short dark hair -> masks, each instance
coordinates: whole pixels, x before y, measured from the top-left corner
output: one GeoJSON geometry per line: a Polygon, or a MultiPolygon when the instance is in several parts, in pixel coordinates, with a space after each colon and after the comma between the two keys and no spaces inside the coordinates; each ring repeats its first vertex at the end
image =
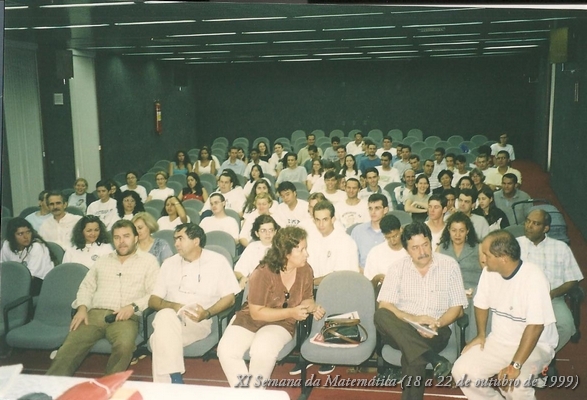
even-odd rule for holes
{"type": "Polygon", "coordinates": [[[340,143],[340,137],[336,136],[332,136],[334,137],[331,137],[331,143],[336,143],[334,142],[340,143]]]}
{"type": "Polygon", "coordinates": [[[438,147],[433,151],[436,152],[440,152],[444,157],[445,153],[445,149],[442,147],[438,147]]]}
{"type": "Polygon", "coordinates": [[[394,215],[390,214],[384,216],[380,222],[380,227],[381,231],[384,235],[401,228],[401,223],[398,218],[394,215]]]}
{"type": "Polygon", "coordinates": [[[295,160],[297,160],[297,158],[298,158],[296,153],[292,152],[288,153],[287,154],[285,157],[286,161],[289,157],[294,157],[295,160]]]}
{"type": "Polygon", "coordinates": [[[370,167],[365,170],[364,175],[366,178],[367,173],[371,173],[372,172],[376,174],[378,177],[379,175],[379,171],[374,167],[370,167]]]}
{"type": "Polygon", "coordinates": [[[451,158],[454,160],[456,156],[454,153],[449,153],[445,155],[445,159],[450,157],[451,158]]]}
{"type": "Polygon", "coordinates": [[[330,212],[330,216],[331,218],[335,216],[335,210],[334,206],[330,201],[326,200],[321,200],[323,201],[320,201],[314,206],[313,211],[313,216],[315,215],[316,211],[324,210],[328,210],[330,212]]]}
{"type": "Polygon", "coordinates": [[[477,191],[473,189],[463,189],[459,190],[459,197],[461,194],[466,196],[467,197],[471,197],[472,201],[472,203],[475,203],[477,200],[477,191]]]}
{"type": "Polygon", "coordinates": [[[491,232],[485,236],[484,241],[491,240],[489,250],[491,254],[497,257],[507,256],[513,261],[520,261],[521,252],[520,245],[514,236],[509,232],[505,230],[497,230],[491,232]]]}
{"type": "Polygon", "coordinates": [[[359,187],[359,190],[361,185],[359,180],[353,177],[346,179],[346,184],[348,184],[350,182],[356,182],[359,187]]]}
{"type": "Polygon", "coordinates": [[[418,155],[414,153],[410,155],[409,160],[417,159],[415,160],[420,161],[420,159],[419,155],[418,155]]]}
{"type": "Polygon", "coordinates": [[[443,169],[438,173],[437,178],[440,182],[440,180],[444,175],[448,175],[451,179],[451,181],[454,175],[455,174],[451,171],[446,169],[443,169]]]}
{"type": "Polygon", "coordinates": [[[436,201],[440,202],[442,208],[445,208],[447,205],[447,199],[443,196],[437,194],[433,194],[429,197],[428,202],[429,203],[432,201],[436,201]]]}
{"type": "Polygon", "coordinates": [[[67,200],[65,195],[60,191],[53,190],[48,192],[45,200],[48,206],[48,204],[49,198],[53,196],[60,196],[62,200],[63,203],[67,203],[67,200]]]}
{"type": "Polygon", "coordinates": [[[402,246],[407,250],[407,245],[409,240],[413,237],[421,234],[425,236],[432,244],[432,236],[430,228],[423,222],[412,222],[404,227],[401,237],[402,246]]]}
{"type": "Polygon", "coordinates": [[[318,152],[318,147],[315,145],[311,145],[309,146],[308,147],[308,151],[311,151],[318,152]]]}
{"type": "Polygon", "coordinates": [[[391,140],[389,141],[393,142],[393,138],[390,136],[387,135],[382,138],[382,143],[385,140],[391,140]]]}
{"type": "Polygon", "coordinates": [[[387,207],[388,207],[388,200],[386,196],[382,194],[378,193],[373,193],[375,194],[371,194],[368,199],[368,203],[372,203],[376,202],[381,201],[384,208],[387,207]]]}
{"type": "Polygon", "coordinates": [[[280,193],[284,192],[285,191],[290,190],[293,192],[297,192],[297,190],[295,186],[292,182],[288,181],[283,181],[278,185],[277,192],[280,193]]]}
{"type": "Polygon", "coordinates": [[[466,162],[466,157],[464,155],[460,154],[455,157],[455,162],[467,163],[466,162]]]}
{"type": "Polygon", "coordinates": [[[251,237],[255,240],[260,240],[256,232],[260,229],[261,225],[268,223],[272,223],[275,231],[279,230],[281,228],[280,227],[276,221],[270,215],[262,214],[257,217],[253,223],[251,230],[251,237]]]}
{"type": "Polygon", "coordinates": [[[184,229],[186,230],[186,234],[188,238],[193,240],[197,238],[200,239],[199,247],[204,248],[206,244],[206,238],[207,240],[206,234],[202,228],[198,225],[194,223],[189,222],[189,223],[180,224],[175,228],[174,232],[179,232],[184,229]]]}
{"type": "Polygon", "coordinates": [[[307,140],[308,138],[312,137],[316,138],[316,135],[313,133],[310,133],[306,134],[306,136],[307,140]]]}
{"type": "Polygon", "coordinates": [[[337,173],[331,169],[324,174],[324,180],[328,179],[337,178],[337,173]]]}
{"type": "Polygon", "coordinates": [[[477,152],[479,155],[483,154],[489,157],[491,154],[492,153],[491,148],[489,145],[482,145],[478,147],[477,152]]]}
{"type": "MultiPolygon", "coordinates": [[[[212,197],[220,197],[220,198],[222,202],[226,201],[225,197],[220,193],[219,192],[215,192],[213,193],[209,196],[210,200],[212,197]]],[[[171,197],[173,197],[172,195],[171,197]]]]}
{"type": "Polygon", "coordinates": [[[138,233],[136,228],[133,222],[129,220],[121,219],[114,223],[111,229],[111,233],[113,237],[114,235],[114,231],[121,228],[130,228],[132,231],[134,236],[138,236],[138,233]]]}
{"type": "Polygon", "coordinates": [[[380,158],[385,157],[389,158],[391,160],[393,157],[390,152],[386,151],[381,154],[380,158]]]}
{"type": "Polygon", "coordinates": [[[46,196],[49,192],[50,191],[44,190],[40,192],[38,196],[38,201],[44,201],[46,200],[46,196]]]}
{"type": "Polygon", "coordinates": [[[504,178],[507,178],[513,180],[514,184],[517,184],[518,182],[518,178],[515,174],[511,173],[507,173],[502,176],[502,182],[504,178]]]}
{"type": "Polygon", "coordinates": [[[503,154],[506,158],[507,159],[509,160],[510,158],[510,153],[506,150],[502,150],[497,152],[496,156],[500,156],[498,155],[503,154]]]}
{"type": "Polygon", "coordinates": [[[100,180],[96,183],[95,188],[97,189],[100,187],[104,187],[108,190],[112,189],[111,188],[111,186],[108,180],[100,180]]]}

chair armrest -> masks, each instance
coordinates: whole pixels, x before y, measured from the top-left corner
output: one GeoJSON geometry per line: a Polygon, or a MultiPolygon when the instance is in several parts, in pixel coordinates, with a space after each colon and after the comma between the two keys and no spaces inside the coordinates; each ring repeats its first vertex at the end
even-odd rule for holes
{"type": "Polygon", "coordinates": [[[467,314],[463,314],[462,316],[455,321],[460,331],[460,341],[459,345],[458,354],[460,354],[465,346],[466,344],[466,329],[469,325],[469,317],[467,314]]]}
{"type": "Polygon", "coordinates": [[[302,343],[308,338],[310,333],[313,320],[313,314],[309,314],[305,320],[301,321],[297,321],[296,326],[296,333],[297,337],[296,344],[296,348],[300,348],[302,343]]]}
{"type": "MultiPolygon", "coordinates": [[[[240,308],[237,309],[237,304],[241,304],[236,302],[236,300],[235,299],[235,303],[231,306],[217,314],[218,331],[219,339],[222,337],[223,333],[223,325],[225,319],[226,321],[227,326],[228,324],[234,315],[240,308]]],[[[241,291],[239,294],[243,293],[241,291]]],[[[242,299],[242,294],[241,297],[242,299]]]]}
{"type": "Polygon", "coordinates": [[[32,296],[26,295],[14,300],[3,307],[4,334],[5,336],[9,331],[9,323],[8,316],[9,312],[28,301],[29,303],[29,307],[31,306],[30,302],[32,301],[32,296]]]}

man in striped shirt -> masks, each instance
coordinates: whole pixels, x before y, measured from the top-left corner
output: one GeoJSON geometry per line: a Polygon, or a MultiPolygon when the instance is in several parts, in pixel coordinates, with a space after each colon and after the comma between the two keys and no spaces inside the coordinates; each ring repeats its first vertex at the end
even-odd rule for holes
{"type": "Polygon", "coordinates": [[[410,256],[391,266],[384,280],[378,297],[379,307],[375,314],[375,324],[382,337],[383,341],[402,352],[402,370],[393,372],[392,378],[400,379],[404,375],[410,384],[403,384],[402,400],[414,400],[423,399],[426,364],[431,363],[434,367],[435,378],[448,375],[452,364],[438,353],[447,346],[451,333],[449,326],[463,314],[463,308],[468,305],[458,262],[450,257],[432,251],[432,236],[429,227],[420,221],[405,226],[401,236],[402,245],[410,256]],[[425,331],[414,326],[407,321],[429,328],[425,331]]]}

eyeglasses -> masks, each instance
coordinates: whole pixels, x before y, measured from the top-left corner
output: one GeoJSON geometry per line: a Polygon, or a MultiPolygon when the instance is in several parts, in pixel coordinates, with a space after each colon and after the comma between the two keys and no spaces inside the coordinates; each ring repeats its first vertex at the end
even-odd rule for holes
{"type": "Polygon", "coordinates": [[[282,308],[287,308],[288,306],[288,301],[290,297],[290,293],[288,292],[284,292],[285,300],[282,306],[282,308]]]}

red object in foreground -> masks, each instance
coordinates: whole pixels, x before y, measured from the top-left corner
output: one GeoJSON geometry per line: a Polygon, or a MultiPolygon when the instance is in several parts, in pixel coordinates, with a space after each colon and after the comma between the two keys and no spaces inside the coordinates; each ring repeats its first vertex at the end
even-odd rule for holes
{"type": "Polygon", "coordinates": [[[107,400],[109,399],[142,400],[141,393],[134,389],[127,389],[119,390],[126,380],[132,375],[133,371],[128,370],[78,384],[69,389],[56,399],[59,400],[77,400],[81,399],[92,400],[107,400]],[[127,393],[120,393],[121,391],[127,393]]]}

